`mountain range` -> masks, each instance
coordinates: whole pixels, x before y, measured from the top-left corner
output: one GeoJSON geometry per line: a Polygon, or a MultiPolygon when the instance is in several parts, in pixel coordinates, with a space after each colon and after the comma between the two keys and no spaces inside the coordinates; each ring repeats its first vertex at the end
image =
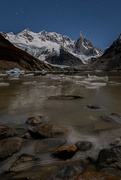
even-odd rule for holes
{"type": "Polygon", "coordinates": [[[54,32],[50,32],[42,31],[38,33],[35,33],[29,30],[30,29],[26,29],[16,35],[15,36],[12,32],[8,33],[1,32],[2,35],[13,44],[17,47],[25,51],[30,54],[36,58],[46,62],[48,62],[52,64],[67,65],[73,65],[86,64],[93,58],[98,57],[102,55],[102,51],[97,47],[95,47],[91,41],[92,40],[87,40],[85,36],[84,38],[81,32],[79,37],[76,42],[72,40],[67,36],[63,36],[54,32]],[[63,57],[65,57],[64,61],[63,62],[63,57]],[[66,58],[65,56],[66,53],[66,58]]]}
{"type": "Polygon", "coordinates": [[[81,32],[77,41],[72,41],[69,37],[60,35],[56,33],[49,33],[45,31],[38,33],[34,33],[27,29],[16,35],[12,33],[8,33],[0,32],[0,70],[5,70],[10,69],[16,67],[27,70],[33,71],[40,70],[44,69],[48,71],[63,71],[64,69],[68,71],[73,70],[86,69],[117,70],[121,70],[121,34],[118,39],[114,41],[112,45],[103,52],[99,48],[94,46],[91,41],[86,39],[81,32]]]}
{"type": "Polygon", "coordinates": [[[98,58],[93,60],[90,64],[90,68],[91,67],[94,69],[110,70],[121,70],[121,33],[117,40],[115,40],[109,48],[107,48],[102,56],[98,58]]]}

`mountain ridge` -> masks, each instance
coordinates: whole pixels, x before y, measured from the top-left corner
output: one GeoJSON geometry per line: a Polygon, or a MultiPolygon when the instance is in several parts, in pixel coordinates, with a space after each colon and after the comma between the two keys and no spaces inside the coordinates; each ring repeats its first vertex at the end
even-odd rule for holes
{"type": "Polygon", "coordinates": [[[29,30],[30,29],[26,29],[24,30],[16,35],[15,36],[12,32],[8,33],[5,33],[1,32],[1,33],[3,36],[17,47],[27,52],[33,56],[41,60],[46,61],[51,54],[52,57],[52,54],[60,55],[60,49],[64,49],[68,52],[70,53],[77,58],[84,64],[88,63],[88,61],[92,58],[100,56],[102,53],[102,51],[98,48],[95,47],[91,41],[86,39],[81,33],[77,41],[73,41],[67,36],[63,36],[60,34],[55,33],[57,32],[48,32],[44,30],[38,33],[35,33],[29,30]]]}
{"type": "Polygon", "coordinates": [[[90,67],[98,69],[106,70],[110,70],[112,69],[117,70],[121,70],[121,34],[120,34],[117,40],[114,41],[110,47],[105,50],[104,54],[100,57],[91,62],[90,67]]]}

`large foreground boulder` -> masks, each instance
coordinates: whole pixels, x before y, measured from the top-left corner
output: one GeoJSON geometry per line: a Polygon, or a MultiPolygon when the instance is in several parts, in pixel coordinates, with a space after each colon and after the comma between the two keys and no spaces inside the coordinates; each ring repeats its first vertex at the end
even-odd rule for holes
{"type": "Polygon", "coordinates": [[[47,180],[76,180],[74,179],[78,177],[78,176],[83,170],[80,166],[70,165],[66,165],[62,167],[57,170],[53,173],[51,175],[47,180]]]}
{"type": "Polygon", "coordinates": [[[22,138],[16,137],[10,137],[12,138],[7,138],[0,141],[0,161],[1,161],[17,152],[20,151],[22,143],[22,138]]]}
{"type": "Polygon", "coordinates": [[[121,146],[116,146],[114,147],[113,147],[109,149],[102,149],[99,154],[96,164],[97,167],[100,171],[100,169],[109,167],[112,168],[121,169],[121,146]]]}
{"type": "Polygon", "coordinates": [[[117,176],[115,177],[121,178],[121,170],[114,168],[106,167],[108,168],[105,168],[101,169],[100,173],[101,172],[108,174],[112,176],[117,176]]]}
{"type": "Polygon", "coordinates": [[[77,179],[74,180],[120,180],[120,178],[106,174],[101,172],[97,172],[92,170],[86,170],[88,171],[84,171],[77,179]]]}
{"type": "Polygon", "coordinates": [[[40,124],[36,126],[29,128],[28,130],[32,137],[33,136],[35,138],[48,138],[55,137],[59,135],[62,135],[68,132],[69,130],[64,128],[64,127],[59,126],[55,124],[49,123],[43,123],[41,124],[40,124]]]}
{"type": "Polygon", "coordinates": [[[17,133],[14,129],[13,129],[9,127],[4,125],[0,125],[0,140],[5,138],[12,137],[18,134],[17,133]]]}
{"type": "Polygon", "coordinates": [[[21,154],[23,155],[18,156],[14,162],[12,164],[7,171],[8,173],[12,172],[16,172],[22,170],[26,168],[30,168],[30,167],[34,166],[34,165],[38,160],[39,162],[39,158],[35,157],[36,156],[25,154],[21,154]]]}

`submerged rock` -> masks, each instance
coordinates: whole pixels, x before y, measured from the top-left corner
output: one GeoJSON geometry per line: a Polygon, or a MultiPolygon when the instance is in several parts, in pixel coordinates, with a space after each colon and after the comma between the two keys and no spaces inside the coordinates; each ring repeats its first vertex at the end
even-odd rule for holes
{"type": "Polygon", "coordinates": [[[109,112],[105,113],[105,114],[104,118],[110,120],[111,121],[115,121],[121,124],[121,113],[115,112],[109,112]]]}
{"type": "Polygon", "coordinates": [[[12,137],[17,135],[17,132],[13,129],[9,127],[4,125],[0,125],[0,140],[5,138],[12,137]]]}
{"type": "Polygon", "coordinates": [[[54,157],[57,157],[61,159],[65,159],[63,160],[69,159],[73,157],[77,151],[77,147],[74,145],[67,145],[69,146],[64,146],[57,149],[52,153],[54,157]]]}
{"type": "Polygon", "coordinates": [[[88,110],[98,111],[105,110],[105,107],[98,105],[92,105],[90,104],[84,107],[84,108],[88,110]]]}
{"type": "Polygon", "coordinates": [[[82,99],[83,97],[75,95],[60,95],[56,96],[50,96],[49,99],[62,100],[69,100],[82,99]]]}
{"type": "Polygon", "coordinates": [[[39,160],[39,158],[35,157],[36,156],[25,154],[21,154],[23,155],[18,156],[11,166],[10,165],[9,169],[6,171],[10,173],[11,172],[15,172],[29,167],[29,168],[35,164],[37,160],[38,162],[39,160]]]}
{"type": "Polygon", "coordinates": [[[38,141],[36,151],[38,153],[44,153],[52,151],[58,148],[64,144],[66,143],[66,139],[62,138],[49,138],[45,139],[38,141]]]}
{"type": "Polygon", "coordinates": [[[42,123],[46,123],[50,122],[50,120],[48,116],[36,116],[34,117],[29,117],[26,122],[27,124],[32,125],[34,126],[42,123]]]}
{"type": "Polygon", "coordinates": [[[92,145],[92,143],[88,141],[79,141],[75,144],[77,147],[78,151],[86,151],[91,149],[92,145]]]}
{"type": "Polygon", "coordinates": [[[97,168],[100,169],[109,167],[119,169],[121,169],[121,146],[117,146],[113,147],[109,149],[102,149],[99,154],[96,164],[97,168]]]}
{"type": "Polygon", "coordinates": [[[53,173],[51,175],[47,180],[76,180],[74,179],[78,177],[78,176],[83,170],[80,166],[70,165],[66,165],[62,167],[57,170],[53,173]]]}
{"type": "Polygon", "coordinates": [[[36,126],[32,127],[28,129],[29,133],[35,138],[46,138],[55,137],[61,135],[62,135],[68,132],[69,130],[64,128],[64,127],[59,126],[55,124],[49,123],[41,123],[43,124],[39,124],[36,126]]]}
{"type": "Polygon", "coordinates": [[[10,137],[12,138],[7,138],[0,141],[0,161],[1,161],[8,157],[13,155],[15,153],[19,151],[20,151],[22,143],[22,138],[16,137],[10,137]]]}
{"type": "Polygon", "coordinates": [[[86,170],[88,171],[84,171],[77,179],[74,180],[119,180],[121,179],[115,176],[112,176],[101,172],[97,172],[92,170],[86,170]]]}

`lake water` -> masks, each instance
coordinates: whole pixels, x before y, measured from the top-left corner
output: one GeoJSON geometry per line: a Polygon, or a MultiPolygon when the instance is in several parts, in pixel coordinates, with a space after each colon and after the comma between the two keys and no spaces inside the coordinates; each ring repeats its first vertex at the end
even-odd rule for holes
{"type": "MultiPolygon", "coordinates": [[[[15,175],[15,178],[21,178],[25,176],[25,174],[29,176],[30,175],[35,172],[42,174],[42,180],[46,179],[49,175],[53,171],[64,164],[70,163],[74,163],[79,164],[81,159],[85,158],[90,154],[94,154],[100,150],[101,148],[110,146],[109,145],[108,141],[112,138],[108,137],[107,138],[102,134],[111,130],[116,130],[121,128],[121,122],[112,121],[109,123],[105,122],[102,116],[107,112],[117,112],[121,113],[121,73],[117,72],[107,73],[100,73],[94,74],[100,77],[108,76],[108,81],[106,82],[102,80],[87,81],[86,79],[88,73],[84,73],[76,74],[57,74],[53,74],[30,76],[21,76],[18,78],[0,77],[0,124],[4,124],[16,129],[19,135],[19,136],[27,132],[28,126],[25,122],[29,117],[34,116],[47,116],[51,121],[55,123],[69,128],[71,131],[66,137],[69,144],[74,144],[80,140],[90,140],[94,145],[91,151],[80,153],[82,154],[77,153],[71,160],[65,161],[54,159],[48,154],[39,154],[33,153],[32,149],[34,141],[35,140],[31,140],[25,143],[25,144],[19,153],[9,158],[3,163],[0,164],[1,172],[3,172],[10,163],[19,155],[23,153],[33,154],[36,155],[42,159],[41,163],[33,167],[25,172],[23,170],[15,175]],[[58,95],[78,95],[84,97],[83,99],[69,100],[59,100],[49,99],[50,96],[55,96],[58,95]],[[100,105],[103,109],[95,111],[85,108],[88,104],[93,105],[100,105]],[[3,82],[8,84],[3,84],[3,82]]],[[[9,179],[10,177],[5,176],[3,178],[1,174],[1,179],[9,179]]]]}

